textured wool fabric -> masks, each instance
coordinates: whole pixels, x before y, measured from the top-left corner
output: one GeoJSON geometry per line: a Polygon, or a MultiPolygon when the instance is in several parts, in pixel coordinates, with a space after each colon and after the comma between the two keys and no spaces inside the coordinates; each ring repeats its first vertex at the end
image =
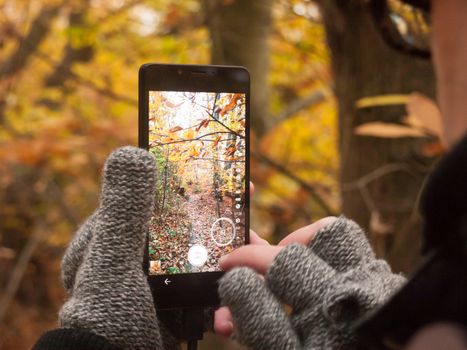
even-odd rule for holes
{"type": "Polygon", "coordinates": [[[391,294],[401,287],[405,280],[401,275],[393,274],[385,261],[377,260],[361,228],[353,221],[342,217],[319,231],[308,247],[300,244],[292,244],[282,249],[271,265],[264,279],[247,267],[236,268],[229,272],[221,279],[219,290],[223,304],[230,308],[234,320],[235,328],[234,337],[249,348],[258,350],[293,349],[360,349],[364,348],[351,331],[351,324],[360,317],[385,302],[391,294]],[[283,303],[293,307],[290,315],[284,310],[283,303]]]}
{"type": "Polygon", "coordinates": [[[112,153],[105,164],[102,189],[99,208],[82,226],[77,232],[64,257],[62,264],[62,276],[65,287],[70,297],[61,310],[59,316],[60,327],[88,331],[103,337],[113,344],[123,349],[170,349],[178,347],[178,343],[173,337],[158,321],[150,289],[142,267],[145,239],[154,198],[155,164],[153,156],[147,151],[133,147],[123,147],[112,153]]]}
{"type": "Polygon", "coordinates": [[[109,350],[122,350],[121,348],[110,344],[105,338],[86,331],[61,328],[63,329],[57,329],[44,333],[34,346],[32,350],[109,350]]]}

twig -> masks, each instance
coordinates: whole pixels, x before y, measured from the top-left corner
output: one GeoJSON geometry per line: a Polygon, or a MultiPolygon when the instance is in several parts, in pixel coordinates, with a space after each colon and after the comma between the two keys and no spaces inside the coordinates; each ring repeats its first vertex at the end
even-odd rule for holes
{"type": "Polygon", "coordinates": [[[355,189],[359,189],[380,178],[388,174],[395,172],[399,172],[399,171],[408,173],[414,177],[416,176],[408,165],[403,163],[390,163],[380,167],[352,182],[343,183],[341,187],[342,191],[350,191],[355,189]]]}
{"type": "Polygon", "coordinates": [[[45,221],[37,218],[35,226],[36,227],[33,233],[24,247],[12,272],[10,278],[0,301],[0,324],[5,316],[9,306],[19,287],[27,267],[38,245],[47,231],[45,221]]]}
{"type": "Polygon", "coordinates": [[[228,127],[218,119],[214,116],[214,112],[216,107],[217,98],[218,94],[216,93],[214,102],[212,112],[206,111],[211,118],[218,123],[235,135],[243,139],[245,138],[245,136],[238,133],[228,127]]]}
{"type": "Polygon", "coordinates": [[[305,181],[291,172],[281,164],[277,163],[273,160],[266,156],[262,154],[257,153],[253,153],[252,156],[274,168],[279,171],[284,175],[288,177],[296,182],[304,189],[309,192],[311,196],[322,209],[326,215],[330,215],[333,216],[337,215],[326,202],[318,193],[315,187],[305,181]]]}
{"type": "Polygon", "coordinates": [[[66,220],[74,227],[78,226],[79,222],[78,218],[77,218],[72,210],[67,203],[64,198],[63,193],[55,181],[51,180],[49,183],[48,189],[52,197],[57,203],[59,208],[66,220]]]}
{"type": "Polygon", "coordinates": [[[194,157],[190,159],[197,160],[202,160],[217,161],[229,163],[233,163],[238,162],[245,163],[245,160],[226,160],[211,158],[196,158],[194,157]]]}
{"type": "MultiPolygon", "coordinates": [[[[155,145],[160,146],[162,146],[176,143],[189,142],[195,141],[212,142],[217,141],[214,139],[203,139],[204,137],[216,134],[232,134],[229,132],[214,132],[206,134],[192,139],[182,139],[169,142],[165,143],[155,143],[155,145]]],[[[223,141],[229,141],[227,140],[221,140],[218,142],[223,141]]]]}
{"type": "Polygon", "coordinates": [[[284,121],[298,112],[313,105],[316,105],[326,100],[326,93],[322,90],[318,90],[303,98],[296,100],[292,102],[282,111],[277,115],[272,118],[278,123],[284,121]]]}
{"type": "MultiPolygon", "coordinates": [[[[48,231],[48,226],[46,222],[43,218],[39,217],[35,219],[34,224],[35,229],[22,250],[3,293],[3,295],[0,301],[0,323],[2,322],[7,312],[12,300],[16,294],[22,280],[27,267],[38,245],[46,235],[48,231]]],[[[78,225],[78,221],[71,209],[67,204],[63,197],[63,194],[54,180],[50,180],[46,188],[48,194],[47,198],[53,198],[62,212],[64,217],[71,225],[76,226],[78,225]]]]}
{"type": "MultiPolygon", "coordinates": [[[[108,97],[118,101],[124,102],[130,105],[138,105],[138,100],[131,97],[119,94],[107,88],[100,87],[90,80],[84,78],[71,71],[69,73],[69,78],[74,81],[81,85],[89,88],[100,94],[108,97]]],[[[38,51],[35,55],[52,68],[56,68],[59,64],[59,63],[50,58],[50,57],[42,52],[38,51]]]]}

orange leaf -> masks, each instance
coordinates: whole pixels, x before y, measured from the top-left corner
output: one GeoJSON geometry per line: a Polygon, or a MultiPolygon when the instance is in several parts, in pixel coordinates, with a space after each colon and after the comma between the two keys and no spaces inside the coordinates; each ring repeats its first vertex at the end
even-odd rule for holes
{"type": "Polygon", "coordinates": [[[219,135],[214,141],[212,146],[214,147],[212,148],[215,148],[221,139],[223,137],[219,135]]]}
{"type": "Polygon", "coordinates": [[[166,101],[166,106],[169,108],[177,108],[183,104],[183,102],[176,104],[173,103],[167,100],[166,101]]]}
{"type": "Polygon", "coordinates": [[[196,129],[196,131],[198,131],[203,127],[207,127],[210,121],[209,119],[206,119],[201,121],[196,129]]]}
{"type": "Polygon", "coordinates": [[[176,126],[172,128],[168,131],[172,133],[182,130],[183,128],[179,126],[176,126]]]}
{"type": "Polygon", "coordinates": [[[233,94],[229,103],[223,107],[221,111],[220,110],[220,115],[224,116],[223,115],[234,108],[235,108],[236,105],[238,100],[241,98],[241,94],[236,93],[238,94],[233,94]]]}
{"type": "Polygon", "coordinates": [[[163,143],[168,143],[174,141],[174,139],[170,137],[163,137],[162,140],[163,143]]]}
{"type": "Polygon", "coordinates": [[[442,155],[445,151],[445,150],[441,142],[437,141],[433,143],[429,143],[423,146],[422,150],[422,154],[427,157],[434,157],[442,155]]]}
{"type": "Polygon", "coordinates": [[[426,130],[427,132],[436,136],[442,136],[442,120],[440,111],[436,103],[426,96],[417,92],[413,92],[410,96],[409,100],[406,106],[406,109],[409,116],[405,118],[404,122],[414,127],[426,130]]]}

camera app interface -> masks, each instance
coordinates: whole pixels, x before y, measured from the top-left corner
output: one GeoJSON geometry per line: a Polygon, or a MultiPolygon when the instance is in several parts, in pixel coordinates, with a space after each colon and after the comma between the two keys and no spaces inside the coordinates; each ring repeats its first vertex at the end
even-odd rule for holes
{"type": "Polygon", "coordinates": [[[157,174],[154,212],[150,221],[149,250],[149,275],[220,271],[218,260],[222,256],[245,243],[245,191],[246,187],[245,170],[246,152],[245,135],[245,94],[239,93],[160,91],[149,91],[149,149],[156,159],[157,174]]]}

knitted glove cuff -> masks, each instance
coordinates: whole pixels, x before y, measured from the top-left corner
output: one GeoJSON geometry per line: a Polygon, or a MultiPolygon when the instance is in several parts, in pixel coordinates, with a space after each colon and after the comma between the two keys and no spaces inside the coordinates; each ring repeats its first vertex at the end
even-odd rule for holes
{"type": "Polygon", "coordinates": [[[103,337],[84,330],[61,328],[44,333],[34,346],[33,350],[45,349],[50,350],[65,350],[63,349],[72,350],[120,350],[120,348],[109,343],[107,339],[103,337]]]}

